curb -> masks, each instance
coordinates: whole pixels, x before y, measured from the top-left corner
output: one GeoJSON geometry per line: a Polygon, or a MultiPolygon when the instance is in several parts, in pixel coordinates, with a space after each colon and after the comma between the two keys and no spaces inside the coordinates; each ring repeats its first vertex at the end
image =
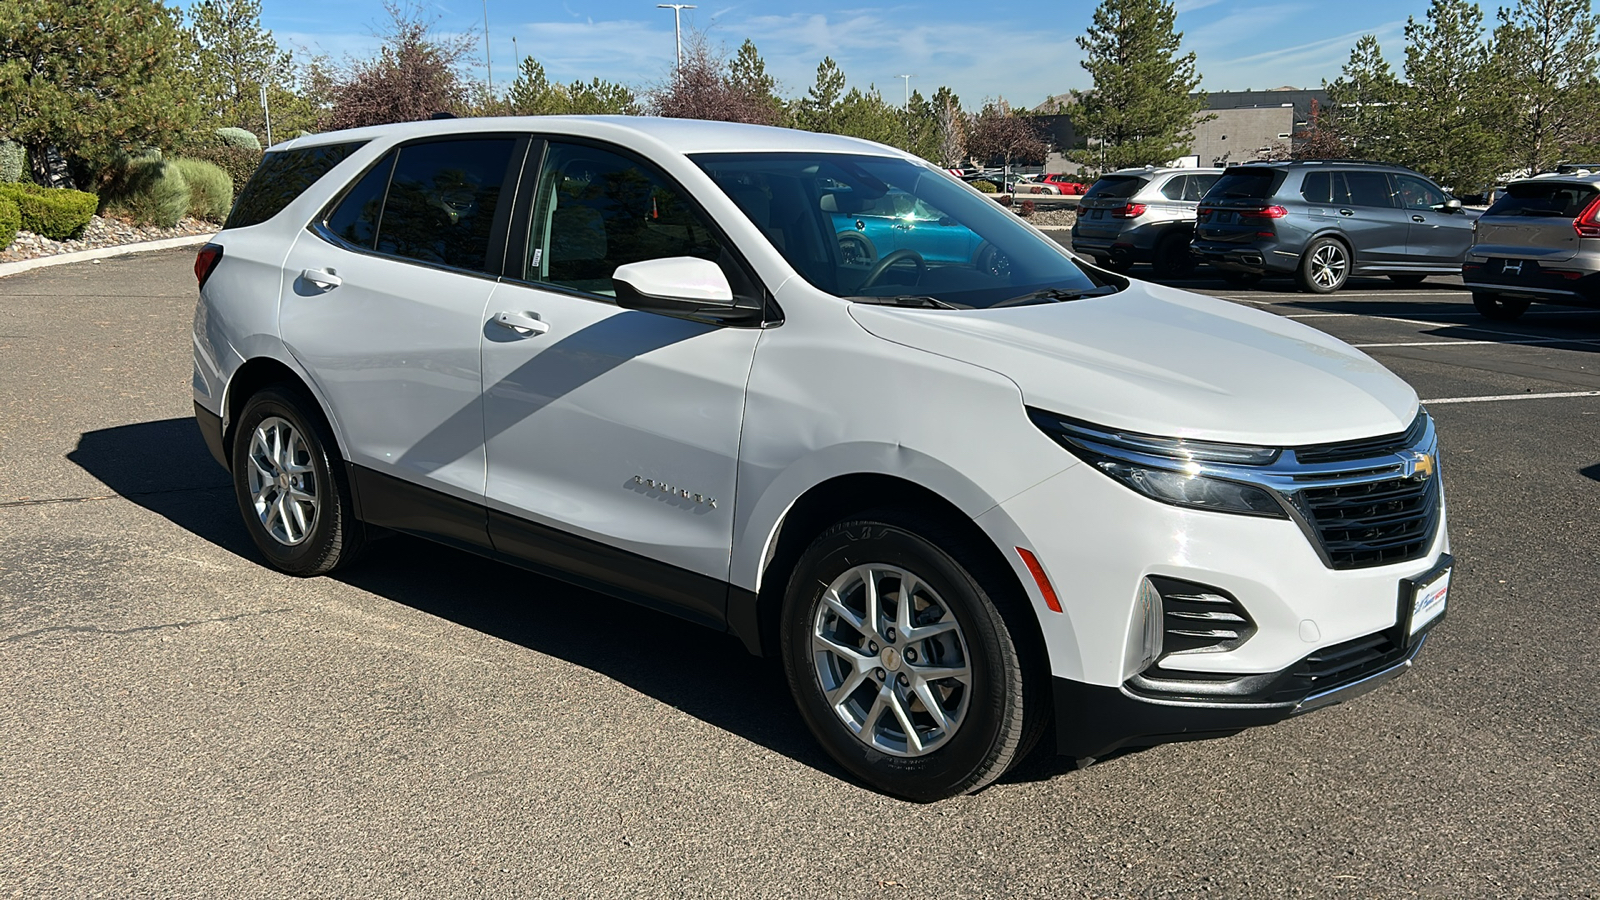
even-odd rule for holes
{"type": "Polygon", "coordinates": [[[211,233],[95,248],[11,262],[0,263],[0,278],[36,269],[78,262],[108,258],[138,253],[178,248],[205,243],[215,236],[211,233]]]}

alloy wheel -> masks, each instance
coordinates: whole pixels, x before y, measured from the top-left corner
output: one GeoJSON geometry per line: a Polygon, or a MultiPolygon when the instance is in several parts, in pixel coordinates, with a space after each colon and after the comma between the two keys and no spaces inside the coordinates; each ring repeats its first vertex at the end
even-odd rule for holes
{"type": "Polygon", "coordinates": [[[907,569],[881,564],[863,564],[845,571],[824,590],[812,623],[812,656],[814,669],[827,703],[842,722],[861,742],[887,755],[918,758],[939,749],[958,731],[967,714],[972,687],[972,670],[965,637],[954,615],[932,587],[907,569]]]}
{"type": "Polygon", "coordinates": [[[309,537],[316,524],[320,506],[320,495],[310,449],[305,439],[290,421],[278,416],[269,416],[259,423],[252,434],[248,454],[248,489],[263,529],[276,541],[285,546],[298,546],[309,537]]]}
{"type": "Polygon", "coordinates": [[[1315,284],[1324,289],[1331,290],[1339,286],[1345,278],[1348,262],[1342,247],[1335,243],[1329,242],[1317,247],[1313,252],[1311,259],[1311,277],[1315,284]]]}

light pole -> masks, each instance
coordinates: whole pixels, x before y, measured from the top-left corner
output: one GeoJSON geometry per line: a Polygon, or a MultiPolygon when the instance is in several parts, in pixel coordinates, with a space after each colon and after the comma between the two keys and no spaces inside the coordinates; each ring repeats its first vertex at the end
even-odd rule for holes
{"type": "Polygon", "coordinates": [[[489,100],[493,100],[492,59],[490,50],[489,35],[489,24],[488,17],[487,0],[483,0],[485,44],[486,64],[486,70],[489,100]]]}
{"type": "Polygon", "coordinates": [[[905,96],[904,109],[908,111],[909,109],[909,78],[916,77],[915,74],[904,74],[895,76],[902,78],[905,83],[905,96]]]}
{"type": "Polygon", "coordinates": [[[263,111],[266,135],[266,146],[270,147],[273,143],[272,138],[272,132],[268,102],[268,90],[265,78],[264,77],[260,87],[260,99],[263,111]]]}
{"type": "Polygon", "coordinates": [[[682,57],[681,40],[681,11],[685,9],[694,9],[698,7],[690,4],[663,4],[657,4],[657,8],[670,9],[674,10],[677,69],[681,70],[682,57]]]}

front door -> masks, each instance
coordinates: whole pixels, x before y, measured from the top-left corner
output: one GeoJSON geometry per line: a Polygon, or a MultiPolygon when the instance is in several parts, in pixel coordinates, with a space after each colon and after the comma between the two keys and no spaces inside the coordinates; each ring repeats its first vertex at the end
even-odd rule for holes
{"type": "Polygon", "coordinates": [[[1407,256],[1410,261],[1420,265],[1455,267],[1461,264],[1473,240],[1472,220],[1458,208],[1453,210],[1445,208],[1448,197],[1442,190],[1420,177],[1395,173],[1398,199],[1409,217],[1407,256]]]}
{"type": "Polygon", "coordinates": [[[1339,183],[1344,182],[1347,192],[1343,203],[1334,203],[1339,226],[1352,243],[1356,264],[1397,264],[1407,261],[1409,213],[1399,208],[1393,196],[1393,188],[1386,173],[1374,170],[1348,170],[1332,173],[1337,198],[1339,183]]]}
{"type": "Polygon", "coordinates": [[[610,276],[619,265],[654,258],[694,256],[737,265],[685,192],[652,166],[618,150],[553,142],[548,146],[532,200],[525,248],[513,248],[509,258],[522,264],[525,277],[496,285],[483,324],[484,402],[490,532],[496,548],[559,574],[665,607],[691,618],[721,623],[730,560],[735,480],[746,383],[760,330],[710,325],[616,307],[610,276]]]}
{"type": "MultiPolygon", "coordinates": [[[[412,486],[442,493],[472,505],[482,503],[485,461],[482,429],[480,344],[484,311],[494,285],[488,260],[498,218],[505,218],[501,193],[521,141],[507,136],[413,143],[389,153],[351,188],[327,216],[300,234],[288,255],[280,324],[283,339],[329,403],[351,461],[365,471],[397,480],[402,493],[412,486]]],[[[382,524],[411,529],[413,522],[390,520],[381,506],[363,510],[382,524]]],[[[451,536],[482,545],[487,539],[482,524],[451,536]]],[[[414,530],[434,531],[420,515],[414,530]]]]}

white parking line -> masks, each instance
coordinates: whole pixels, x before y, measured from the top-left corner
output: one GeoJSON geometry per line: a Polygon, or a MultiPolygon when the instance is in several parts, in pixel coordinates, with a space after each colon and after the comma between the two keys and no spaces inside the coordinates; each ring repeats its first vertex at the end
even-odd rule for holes
{"type": "MultiPolygon", "coordinates": [[[[1391,319],[1391,317],[1360,313],[1308,313],[1287,315],[1283,317],[1293,319],[1333,317],[1353,317],[1373,319],[1391,319]]],[[[1593,315],[1596,311],[1587,309],[1561,309],[1557,310],[1529,310],[1524,316],[1579,315],[1593,315]]],[[[1443,311],[1439,312],[1428,312],[1424,314],[1434,317],[1481,316],[1476,311],[1443,311]]]]}
{"type": "Polygon", "coordinates": [[[1590,397],[1600,396],[1600,391],[1580,391],[1576,392],[1529,393],[1521,394],[1429,399],[1420,401],[1426,405],[1434,405],[1541,399],[1590,397]]]}
{"type": "Polygon", "coordinates": [[[1527,345],[1550,344],[1600,344],[1600,339],[1552,338],[1529,338],[1527,339],[1497,340],[1440,340],[1416,342],[1369,343],[1351,344],[1357,348],[1416,347],[1470,346],[1477,345],[1527,345]]]}

